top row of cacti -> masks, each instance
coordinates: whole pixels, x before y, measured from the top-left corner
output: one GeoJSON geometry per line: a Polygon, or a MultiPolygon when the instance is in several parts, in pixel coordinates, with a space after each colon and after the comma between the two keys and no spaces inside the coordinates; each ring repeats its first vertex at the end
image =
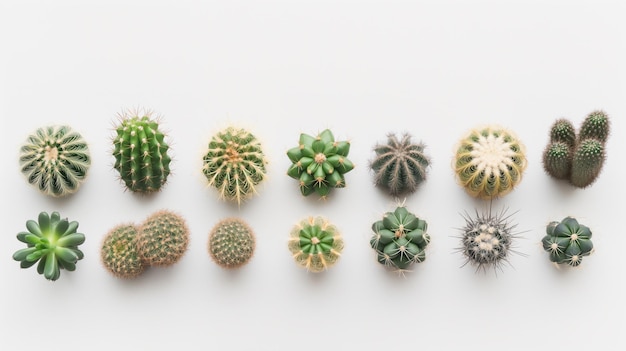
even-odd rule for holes
{"type": "MultiPolygon", "coordinates": [[[[502,196],[511,191],[520,181],[527,164],[524,145],[510,130],[495,126],[486,126],[469,132],[459,143],[453,164],[457,179],[470,195],[485,199],[502,196]]],[[[67,126],[51,126],[38,129],[21,148],[20,162],[22,172],[30,183],[47,195],[61,197],[76,192],[86,176],[91,160],[88,147],[81,135],[67,126]]],[[[151,193],[161,189],[170,173],[169,147],[159,126],[159,118],[153,118],[151,111],[129,111],[120,115],[113,140],[114,167],[127,188],[136,193],[151,193]]],[[[573,186],[584,188],[593,183],[601,171],[605,157],[605,144],[610,132],[609,118],[603,111],[594,111],[586,117],[577,136],[570,120],[558,119],[550,129],[550,142],[544,152],[543,163],[546,173],[558,179],[568,179],[573,186]]],[[[213,136],[203,157],[203,172],[209,185],[218,189],[221,198],[240,203],[255,193],[257,185],[266,178],[266,159],[259,141],[249,131],[229,127],[213,136]]],[[[336,141],[332,132],[327,129],[315,136],[301,133],[298,146],[289,149],[286,153],[291,162],[287,174],[298,181],[301,193],[305,196],[315,193],[324,198],[332,189],[346,186],[345,175],[355,167],[348,157],[350,141],[336,141]]],[[[394,197],[413,193],[426,178],[430,161],[423,143],[414,143],[408,133],[399,137],[390,133],[385,144],[377,144],[373,149],[375,156],[369,163],[375,185],[385,189],[394,197]]]]}

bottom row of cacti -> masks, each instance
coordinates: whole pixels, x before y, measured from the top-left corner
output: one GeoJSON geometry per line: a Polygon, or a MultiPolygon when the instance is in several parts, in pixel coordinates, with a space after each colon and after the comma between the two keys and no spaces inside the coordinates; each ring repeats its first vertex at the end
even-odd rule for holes
{"type": "MultiPolygon", "coordinates": [[[[139,225],[129,223],[118,225],[108,232],[101,244],[101,260],[105,268],[118,278],[136,278],[148,267],[168,266],[178,262],[187,250],[189,241],[189,231],[184,219],[172,211],[162,210],[152,214],[139,225]]],[[[85,235],[77,232],[79,222],[62,219],[58,212],[49,213],[41,212],[37,221],[29,220],[25,223],[28,231],[18,233],[17,239],[28,246],[13,253],[13,259],[20,262],[21,268],[29,268],[37,263],[37,272],[49,280],[58,280],[62,269],[73,271],[84,255],[78,247],[85,242],[85,235]]],[[[399,206],[392,212],[386,212],[382,219],[373,223],[370,244],[375,251],[378,262],[396,271],[404,272],[413,264],[423,262],[426,258],[425,248],[430,241],[427,222],[411,213],[403,206],[399,206]]],[[[462,230],[460,250],[468,262],[478,269],[497,268],[508,260],[513,251],[512,243],[519,233],[513,232],[516,226],[509,222],[510,216],[503,211],[495,215],[478,213],[473,217],[465,214],[466,225],[462,230]]],[[[337,228],[322,217],[309,217],[299,222],[291,231],[287,246],[296,262],[311,272],[322,272],[337,262],[344,246],[343,238],[337,228]]],[[[255,237],[251,228],[239,218],[227,218],[216,224],[210,233],[208,243],[208,253],[215,263],[225,268],[238,268],[249,262],[255,250],[255,237]]],[[[580,265],[584,256],[590,255],[593,249],[591,230],[570,216],[561,221],[549,223],[542,241],[544,250],[549,253],[549,259],[556,264],[580,265]]]]}

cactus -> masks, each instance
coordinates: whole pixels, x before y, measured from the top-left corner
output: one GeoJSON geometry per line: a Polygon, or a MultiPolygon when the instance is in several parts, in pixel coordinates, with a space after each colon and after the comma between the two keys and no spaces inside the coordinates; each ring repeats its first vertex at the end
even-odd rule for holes
{"type": "Polygon", "coordinates": [[[115,160],[114,168],[118,171],[121,179],[130,191],[147,194],[160,190],[165,183],[170,172],[169,166],[171,161],[168,151],[169,147],[165,139],[165,135],[159,129],[159,120],[152,117],[152,111],[128,111],[119,115],[120,122],[116,127],[116,136],[113,141],[114,148],[113,153],[115,160]]]}
{"type": "Polygon", "coordinates": [[[151,215],[140,225],[137,237],[137,248],[143,263],[152,266],[169,266],[179,261],[187,250],[189,241],[189,231],[185,221],[182,217],[168,210],[160,210],[151,215]]]}
{"type": "Polygon", "coordinates": [[[335,226],[331,224],[323,217],[311,217],[301,220],[291,231],[288,246],[297,264],[305,268],[310,272],[316,273],[326,270],[335,264],[339,259],[344,246],[343,240],[341,235],[335,226]]]}
{"type": "Polygon", "coordinates": [[[41,212],[38,217],[38,221],[28,220],[26,223],[27,232],[21,232],[17,235],[17,239],[22,242],[27,244],[27,248],[21,249],[17,251],[13,254],[13,259],[20,262],[21,268],[29,268],[38,262],[37,271],[39,274],[43,274],[46,279],[55,281],[60,277],[61,269],[72,271],[76,270],[76,263],[84,257],[83,252],[77,247],[85,242],[85,235],[76,231],[80,223],[73,221],[71,222],[66,219],[61,219],[59,212],[54,212],[50,215],[46,212],[41,212]]]}
{"type": "Polygon", "coordinates": [[[138,230],[136,226],[132,224],[121,224],[110,230],[106,235],[101,246],[101,260],[105,268],[115,276],[121,278],[128,279],[137,277],[145,270],[145,266],[139,256],[137,245],[137,236],[138,230]]]}
{"type": "Polygon", "coordinates": [[[346,186],[344,175],[354,168],[354,164],[347,158],[351,144],[347,141],[335,141],[334,137],[331,131],[326,129],[315,137],[302,133],[299,140],[299,146],[292,148],[287,151],[287,155],[292,163],[287,172],[289,176],[299,181],[299,185],[302,195],[307,196],[315,192],[320,196],[324,198],[327,196],[332,188],[341,188],[346,186]]]}
{"type": "Polygon", "coordinates": [[[543,237],[542,241],[543,249],[549,253],[550,261],[559,264],[567,264],[571,266],[577,266],[581,264],[583,257],[591,254],[593,249],[593,245],[591,240],[592,234],[591,230],[586,226],[579,224],[575,218],[567,217],[560,222],[554,221],[548,224],[546,230],[547,234],[543,237]]]}
{"type": "Polygon", "coordinates": [[[607,141],[610,131],[610,122],[605,112],[598,110],[596,110],[587,115],[581,125],[579,133],[579,140],[589,139],[590,138],[595,139],[603,143],[607,141]]]}
{"type": "Polygon", "coordinates": [[[209,185],[217,188],[222,199],[233,200],[238,203],[256,193],[256,186],[266,178],[266,160],[260,144],[254,135],[243,129],[237,129],[229,127],[213,136],[203,159],[203,173],[207,179],[209,185]]]}
{"type": "Polygon", "coordinates": [[[593,183],[601,171],[605,159],[604,144],[595,139],[585,139],[580,142],[575,151],[572,160],[572,166],[571,170],[570,183],[576,187],[583,188],[593,183]]]}
{"type": "Polygon", "coordinates": [[[545,171],[557,179],[569,179],[571,174],[572,160],[572,147],[568,146],[565,142],[553,141],[547,147],[543,155],[543,163],[545,171]]]}
{"type": "Polygon", "coordinates": [[[370,241],[371,247],[376,251],[378,262],[399,271],[404,271],[414,263],[419,263],[425,260],[425,248],[430,241],[430,237],[427,233],[427,222],[417,217],[403,206],[395,208],[394,212],[387,212],[382,219],[372,224],[372,229],[374,233],[370,241]]]}
{"type": "Polygon", "coordinates": [[[459,143],[456,153],[454,167],[458,181],[471,196],[486,199],[502,196],[510,192],[522,180],[522,174],[526,167],[527,163],[524,146],[510,130],[494,126],[487,127],[471,130],[459,143]]]}
{"type": "Polygon", "coordinates": [[[377,144],[374,148],[376,156],[370,163],[370,167],[374,174],[374,181],[375,185],[385,188],[391,196],[396,196],[404,194],[410,194],[416,191],[419,185],[426,179],[427,169],[430,163],[430,158],[424,154],[425,145],[421,143],[416,144],[411,141],[411,134],[405,133],[399,141],[395,134],[388,135],[388,140],[386,144],[377,144]]]}
{"type": "Polygon", "coordinates": [[[242,220],[235,218],[228,218],[217,223],[210,233],[208,245],[208,251],[213,260],[220,266],[226,268],[238,268],[246,264],[252,258],[255,248],[255,237],[251,228],[242,220]]]}
{"type": "Polygon", "coordinates": [[[68,126],[48,126],[37,129],[33,134],[29,135],[20,150],[20,155],[19,159],[21,171],[29,183],[38,188],[42,193],[55,197],[63,197],[76,192],[85,179],[91,163],[91,159],[88,146],[81,135],[68,126]]]}

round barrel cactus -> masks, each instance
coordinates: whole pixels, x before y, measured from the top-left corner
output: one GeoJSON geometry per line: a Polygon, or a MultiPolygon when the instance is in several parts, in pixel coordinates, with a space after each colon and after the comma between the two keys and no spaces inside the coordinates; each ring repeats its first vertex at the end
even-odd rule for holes
{"type": "Polygon", "coordinates": [[[593,244],[591,240],[592,232],[588,227],[578,223],[577,219],[570,217],[566,217],[560,222],[554,221],[549,223],[546,228],[546,234],[542,240],[544,250],[549,253],[549,260],[557,264],[567,264],[571,266],[577,266],[581,264],[583,257],[591,254],[593,249],[593,244]]]}
{"type": "Polygon", "coordinates": [[[13,259],[20,262],[21,268],[29,268],[37,263],[37,272],[53,282],[59,278],[62,270],[75,271],[76,263],[84,257],[83,253],[78,247],[85,242],[85,235],[77,232],[79,222],[61,219],[59,212],[51,213],[41,212],[38,217],[38,221],[30,220],[26,222],[27,231],[17,234],[17,239],[28,246],[13,253],[13,259]]]}
{"type": "Polygon", "coordinates": [[[299,185],[302,195],[307,196],[315,192],[322,197],[326,197],[332,188],[341,188],[346,186],[344,175],[354,168],[354,164],[347,158],[351,144],[347,141],[335,141],[334,135],[330,130],[326,129],[315,137],[302,133],[299,140],[299,146],[287,150],[287,155],[292,163],[287,172],[289,176],[299,181],[299,185]]]}
{"type": "Polygon", "coordinates": [[[254,253],[256,243],[254,233],[248,224],[241,219],[233,218],[227,218],[216,224],[209,235],[208,250],[211,257],[219,266],[226,268],[238,268],[246,264],[252,257],[254,253]]]}
{"type": "Polygon", "coordinates": [[[36,187],[42,193],[55,197],[63,197],[76,192],[84,181],[91,163],[89,148],[82,135],[75,131],[70,126],[48,126],[40,128],[27,137],[26,142],[21,146],[19,159],[21,171],[29,183],[36,187]]]}
{"type": "Polygon", "coordinates": [[[334,265],[339,259],[344,246],[343,240],[341,235],[335,226],[331,224],[323,217],[310,217],[301,221],[291,230],[288,247],[294,258],[297,264],[305,268],[310,272],[318,273],[323,271],[334,265]]]}
{"type": "Polygon", "coordinates": [[[116,277],[128,279],[137,277],[145,270],[145,266],[142,261],[139,255],[137,245],[137,238],[138,230],[136,226],[132,224],[121,224],[110,230],[106,235],[101,246],[101,260],[105,268],[116,277]]]}
{"type": "Polygon", "coordinates": [[[159,120],[152,117],[152,111],[127,111],[119,116],[121,122],[115,127],[116,135],[113,141],[115,162],[114,167],[119,173],[120,178],[128,189],[134,192],[147,194],[160,190],[165,183],[170,172],[170,166],[171,159],[168,153],[169,146],[165,140],[165,135],[159,128],[159,120]]]}
{"type": "Polygon", "coordinates": [[[139,227],[139,231],[137,235],[137,249],[144,264],[152,266],[169,266],[174,264],[180,260],[187,250],[189,241],[189,231],[185,221],[182,217],[172,211],[164,210],[160,210],[149,216],[139,227]]]}
{"type": "Polygon", "coordinates": [[[410,213],[405,207],[401,206],[396,208],[393,212],[387,212],[382,219],[373,223],[372,228],[374,233],[370,241],[371,247],[376,251],[378,262],[395,270],[400,271],[406,271],[412,264],[422,262],[426,259],[425,249],[430,241],[430,237],[427,231],[427,222],[410,213]]]}

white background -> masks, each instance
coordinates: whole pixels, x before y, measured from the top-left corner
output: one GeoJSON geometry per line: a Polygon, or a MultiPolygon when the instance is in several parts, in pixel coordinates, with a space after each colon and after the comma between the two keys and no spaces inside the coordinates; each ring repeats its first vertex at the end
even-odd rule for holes
{"type": "Polygon", "coordinates": [[[100,1],[2,1],[0,8],[0,97],[4,158],[0,248],[0,347],[5,350],[66,349],[111,350],[215,349],[220,350],[419,349],[542,350],[595,348],[625,350],[626,309],[623,161],[626,78],[626,5],[620,1],[439,1],[100,1]],[[528,167],[517,190],[493,203],[494,209],[509,208],[522,234],[516,245],[519,252],[501,272],[476,273],[456,251],[462,211],[485,210],[487,202],[470,198],[456,182],[450,165],[457,140],[471,127],[496,123],[515,131],[527,148],[528,167]],[[379,266],[368,243],[371,223],[393,208],[396,201],[374,187],[367,165],[375,143],[385,141],[386,133],[406,131],[425,143],[433,161],[427,182],[405,202],[409,209],[428,221],[432,241],[427,250],[427,260],[402,278],[379,266]],[[149,213],[165,208],[181,213],[189,223],[192,241],[184,258],[172,268],[151,268],[135,281],[115,279],[100,265],[99,246],[107,231],[119,223],[142,221],[149,213]],[[112,167],[110,138],[117,113],[131,107],[148,107],[159,113],[172,145],[172,174],[162,193],[146,198],[125,191],[112,167]],[[17,167],[18,148],[32,130],[47,124],[70,124],[88,140],[93,160],[88,179],[75,196],[60,200],[43,196],[25,182],[17,167]],[[259,195],[238,208],[217,199],[217,192],[205,185],[200,169],[202,153],[213,133],[231,124],[248,128],[261,139],[269,159],[269,179],[259,188],[259,195]],[[577,125],[594,109],[604,109],[613,120],[613,132],[607,144],[608,161],[597,183],[582,191],[545,175],[540,159],[552,121],[564,116],[577,125]],[[59,211],[63,217],[78,221],[87,238],[76,272],[63,272],[58,282],[48,282],[33,269],[21,270],[11,255],[23,246],[14,236],[42,211],[59,211]],[[330,127],[338,140],[352,140],[351,158],[357,167],[346,175],[348,188],[334,191],[326,201],[300,195],[295,181],[285,175],[290,162],[284,152],[295,145],[301,132],[313,134],[330,127]],[[294,223],[310,215],[324,215],[342,231],[346,245],[341,261],[329,271],[314,276],[294,264],[285,242],[294,223]],[[592,228],[596,250],[578,269],[556,269],[540,246],[546,223],[570,215],[592,228]],[[206,248],[209,230],[222,218],[232,216],[244,218],[257,232],[257,250],[250,264],[237,271],[224,271],[210,260],[206,248]]]}

